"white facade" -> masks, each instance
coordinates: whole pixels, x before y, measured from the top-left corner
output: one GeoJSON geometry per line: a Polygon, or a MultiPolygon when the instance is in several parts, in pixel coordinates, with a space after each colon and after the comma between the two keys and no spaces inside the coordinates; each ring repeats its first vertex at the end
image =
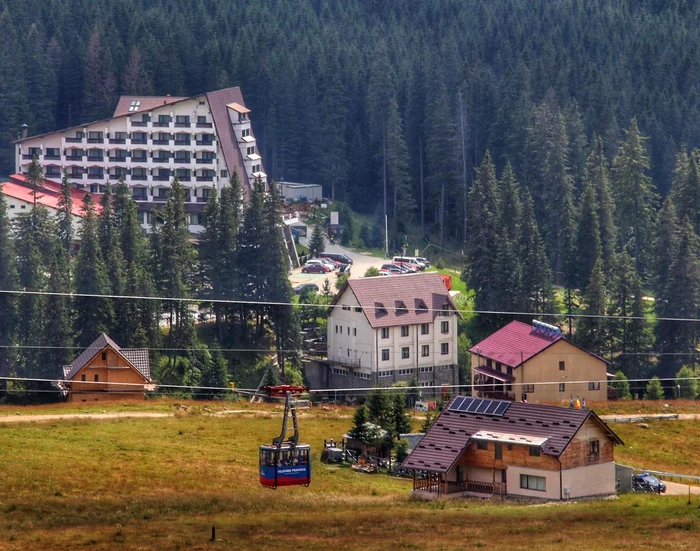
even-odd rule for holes
{"type": "MultiPolygon", "coordinates": [[[[21,199],[4,194],[5,200],[7,204],[7,215],[9,220],[11,221],[18,217],[18,216],[31,213],[34,207],[33,201],[21,199]]],[[[82,219],[80,216],[72,215],[72,220],[75,240],[79,238],[79,227],[82,219]]],[[[59,214],[59,210],[51,206],[43,204],[39,205],[44,207],[50,215],[55,217],[59,214]]],[[[0,184],[0,191],[2,188],[2,184],[0,184]]]]}
{"type": "Polygon", "coordinates": [[[16,144],[16,172],[25,174],[34,155],[43,167],[47,178],[60,178],[65,170],[74,186],[96,193],[102,192],[107,181],[115,183],[122,177],[133,190],[134,198],[140,206],[143,227],[148,228],[149,213],[165,200],[173,179],[176,175],[187,191],[187,210],[192,234],[200,232],[204,207],[213,189],[219,190],[227,184],[233,170],[238,171],[245,189],[253,175],[266,178],[245,108],[238,104],[230,104],[245,110],[243,115],[227,106],[231,128],[217,128],[224,116],[215,121],[208,93],[143,110],[133,101],[135,110],[124,115],[22,140],[16,144]],[[240,152],[240,166],[228,166],[233,155],[240,152]],[[231,141],[234,135],[237,143],[226,143],[231,141]],[[226,152],[230,155],[227,165],[226,152]]]}
{"type": "Polygon", "coordinates": [[[389,383],[398,378],[407,379],[414,375],[452,368],[457,365],[457,317],[451,312],[446,315],[429,316],[431,321],[425,323],[372,328],[351,288],[347,287],[329,316],[327,328],[328,361],[348,369],[352,369],[354,373],[365,374],[367,379],[377,379],[380,384],[389,383]]]}

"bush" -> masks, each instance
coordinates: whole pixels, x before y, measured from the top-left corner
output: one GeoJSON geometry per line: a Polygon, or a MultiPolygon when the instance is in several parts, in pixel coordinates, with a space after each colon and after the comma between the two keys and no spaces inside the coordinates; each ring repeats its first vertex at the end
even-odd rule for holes
{"type": "Polygon", "coordinates": [[[363,247],[371,247],[371,237],[370,230],[368,225],[363,223],[360,228],[359,235],[359,239],[363,247]]]}
{"type": "Polygon", "coordinates": [[[617,399],[624,400],[631,400],[630,386],[627,378],[623,372],[618,370],[615,374],[615,377],[613,381],[611,381],[611,385],[615,390],[617,399]]]}
{"type": "Polygon", "coordinates": [[[402,439],[395,444],[395,448],[396,460],[398,463],[402,463],[408,455],[408,441],[402,439]]]}
{"type": "Polygon", "coordinates": [[[680,398],[694,400],[698,394],[698,384],[697,380],[691,378],[697,376],[693,369],[687,366],[683,366],[676,375],[674,391],[677,398],[680,398]]]}
{"type": "Polygon", "coordinates": [[[649,382],[646,387],[646,392],[643,398],[650,400],[659,400],[664,398],[664,390],[662,386],[659,378],[655,375],[649,382]]]}
{"type": "Polygon", "coordinates": [[[364,277],[374,277],[379,276],[379,269],[373,266],[366,270],[364,277]]]}
{"type": "Polygon", "coordinates": [[[338,275],[335,285],[336,290],[340,290],[346,281],[348,280],[349,276],[347,273],[342,273],[338,275]]]}
{"type": "Polygon", "coordinates": [[[436,269],[441,270],[446,268],[446,266],[444,261],[442,257],[438,257],[438,258],[435,264],[436,269]]]}

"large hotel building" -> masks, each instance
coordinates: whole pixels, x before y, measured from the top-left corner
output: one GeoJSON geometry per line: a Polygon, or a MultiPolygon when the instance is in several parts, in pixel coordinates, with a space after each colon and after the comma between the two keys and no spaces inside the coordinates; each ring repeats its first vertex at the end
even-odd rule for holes
{"type": "Polygon", "coordinates": [[[25,175],[34,156],[43,167],[46,179],[60,180],[65,170],[76,188],[101,194],[107,181],[115,184],[121,177],[127,182],[139,207],[143,227],[148,228],[150,214],[165,200],[173,178],[177,177],[186,188],[187,198],[186,209],[192,234],[203,230],[202,217],[205,205],[213,190],[225,186],[234,172],[239,174],[245,196],[249,195],[251,183],[258,177],[265,181],[266,176],[240,88],[233,87],[190,97],[121,96],[112,118],[87,123],[50,133],[28,137],[24,135],[16,143],[16,173],[25,175]]]}

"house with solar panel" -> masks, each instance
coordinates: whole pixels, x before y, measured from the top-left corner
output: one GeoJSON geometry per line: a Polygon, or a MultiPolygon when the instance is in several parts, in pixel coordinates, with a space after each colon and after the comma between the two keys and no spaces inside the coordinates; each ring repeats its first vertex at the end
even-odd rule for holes
{"type": "Polygon", "coordinates": [[[451,400],[404,462],[402,468],[414,471],[414,491],[418,496],[437,497],[449,494],[479,496],[508,495],[557,500],[609,495],[616,492],[614,447],[624,443],[593,411],[546,405],[458,396],[451,400]]]}
{"type": "Polygon", "coordinates": [[[526,399],[530,402],[569,403],[571,397],[585,398],[587,402],[608,400],[607,381],[612,375],[607,372],[608,362],[599,356],[578,346],[563,336],[558,327],[534,320],[531,325],[518,321],[511,322],[471,348],[472,383],[474,396],[516,400],[526,399]]]}
{"type": "Polygon", "coordinates": [[[64,377],[59,386],[67,393],[70,402],[98,402],[119,399],[142,399],[147,391],[154,388],[151,378],[148,349],[122,349],[108,336],[103,333],[70,364],[63,367],[64,377]]]}

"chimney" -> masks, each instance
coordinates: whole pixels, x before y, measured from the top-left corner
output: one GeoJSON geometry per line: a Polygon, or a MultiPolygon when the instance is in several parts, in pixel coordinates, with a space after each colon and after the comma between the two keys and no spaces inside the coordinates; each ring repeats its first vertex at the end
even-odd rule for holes
{"type": "Polygon", "coordinates": [[[22,124],[20,128],[20,133],[21,139],[26,139],[28,136],[28,126],[25,122],[25,124],[22,124]]]}

